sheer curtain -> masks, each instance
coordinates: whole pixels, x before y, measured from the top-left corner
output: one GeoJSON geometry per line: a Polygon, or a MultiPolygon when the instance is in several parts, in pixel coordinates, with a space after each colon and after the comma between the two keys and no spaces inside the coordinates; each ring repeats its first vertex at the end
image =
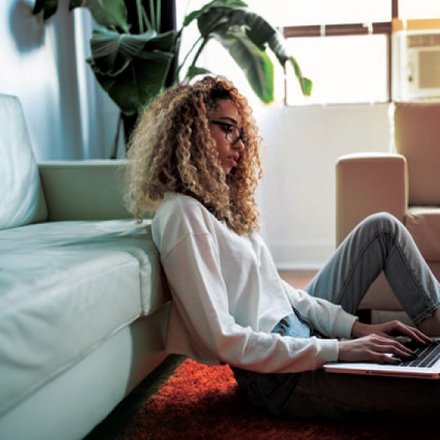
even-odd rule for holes
{"type": "MultiPolygon", "coordinates": [[[[99,85],[90,67],[86,61],[90,54],[90,39],[93,29],[93,23],[89,11],[83,8],[79,8],[73,11],[75,32],[74,33],[77,81],[78,85],[78,96],[81,133],[82,159],[93,159],[110,158],[114,145],[119,117],[119,110],[99,85]]],[[[124,151],[122,137],[117,140],[119,155],[124,151]]]]}

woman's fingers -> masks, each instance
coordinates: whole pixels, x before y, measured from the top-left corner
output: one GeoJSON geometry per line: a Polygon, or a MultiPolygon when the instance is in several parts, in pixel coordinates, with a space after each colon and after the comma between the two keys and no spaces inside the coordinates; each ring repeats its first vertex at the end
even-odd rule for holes
{"type": "Polygon", "coordinates": [[[376,327],[381,327],[382,332],[377,332],[385,336],[404,336],[408,337],[421,344],[430,344],[434,341],[422,332],[414,327],[408,326],[399,321],[391,321],[384,324],[381,324],[376,327]]]}
{"type": "Polygon", "coordinates": [[[364,361],[388,363],[398,363],[397,357],[403,359],[412,357],[413,353],[410,349],[406,347],[396,339],[373,334],[362,338],[346,341],[339,342],[339,360],[346,361],[364,361]]]}
{"type": "Polygon", "coordinates": [[[371,348],[373,352],[381,355],[384,353],[393,355],[397,357],[407,358],[413,356],[413,352],[399,341],[395,339],[373,335],[372,334],[371,341],[371,348]]]}
{"type": "Polygon", "coordinates": [[[406,336],[410,337],[413,340],[421,344],[432,344],[433,340],[425,334],[419,330],[415,328],[407,326],[405,326],[406,336]]]}
{"type": "Polygon", "coordinates": [[[408,359],[415,355],[412,350],[403,344],[399,338],[403,336],[411,339],[417,343],[423,345],[432,344],[432,339],[417,329],[406,325],[398,321],[391,321],[386,323],[371,325],[361,324],[359,323],[353,327],[353,335],[359,335],[366,334],[368,335],[348,341],[341,341],[339,344],[339,359],[345,361],[363,361],[387,363],[398,363],[400,359],[408,359]]]}

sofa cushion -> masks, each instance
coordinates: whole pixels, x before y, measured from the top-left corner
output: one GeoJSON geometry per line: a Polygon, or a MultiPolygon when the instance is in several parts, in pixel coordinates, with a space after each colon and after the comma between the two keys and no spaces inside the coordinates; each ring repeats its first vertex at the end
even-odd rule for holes
{"type": "Polygon", "coordinates": [[[422,254],[427,261],[440,261],[440,207],[410,207],[405,219],[405,224],[419,248],[422,254]]]}
{"type": "Polygon", "coordinates": [[[0,230],[44,220],[47,218],[47,209],[43,194],[38,172],[20,102],[16,97],[0,94],[0,198],[1,202],[0,213],[0,230]]]}
{"type": "Polygon", "coordinates": [[[112,221],[55,222],[30,225],[14,229],[0,231],[0,351],[0,414],[76,363],[118,331],[143,314],[151,313],[168,300],[167,293],[161,283],[161,276],[158,254],[151,239],[149,225],[137,226],[133,220],[112,221]]]}
{"type": "Polygon", "coordinates": [[[440,205],[440,174],[439,170],[440,164],[440,101],[429,101],[427,102],[401,102],[395,103],[394,114],[394,136],[396,151],[406,157],[408,167],[409,193],[409,205],[440,205]]]}

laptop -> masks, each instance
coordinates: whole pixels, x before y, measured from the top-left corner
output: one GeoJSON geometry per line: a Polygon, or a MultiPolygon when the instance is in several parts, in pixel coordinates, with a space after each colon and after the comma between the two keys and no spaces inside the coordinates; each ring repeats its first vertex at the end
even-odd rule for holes
{"type": "Polygon", "coordinates": [[[440,338],[434,338],[434,343],[427,346],[410,346],[415,354],[415,358],[410,360],[404,360],[397,364],[360,363],[352,363],[342,362],[328,363],[323,366],[324,370],[329,373],[354,374],[395,377],[408,378],[433,379],[440,379],[440,338]]]}

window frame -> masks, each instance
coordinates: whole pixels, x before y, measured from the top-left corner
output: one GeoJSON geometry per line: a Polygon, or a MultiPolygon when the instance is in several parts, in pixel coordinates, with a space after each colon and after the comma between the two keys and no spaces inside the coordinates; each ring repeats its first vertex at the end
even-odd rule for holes
{"type": "MultiPolygon", "coordinates": [[[[381,34],[386,36],[387,40],[387,71],[388,97],[385,103],[392,102],[393,91],[392,88],[392,63],[393,61],[392,40],[393,20],[398,19],[398,0],[389,0],[391,3],[391,21],[387,22],[373,22],[368,25],[361,23],[337,24],[288,26],[280,27],[279,29],[285,39],[296,38],[304,38],[341,36],[376,35],[381,34]]],[[[285,69],[284,71],[284,105],[288,106],[287,101],[287,77],[285,69]]],[[[329,102],[325,105],[336,105],[338,104],[329,102]]]]}

